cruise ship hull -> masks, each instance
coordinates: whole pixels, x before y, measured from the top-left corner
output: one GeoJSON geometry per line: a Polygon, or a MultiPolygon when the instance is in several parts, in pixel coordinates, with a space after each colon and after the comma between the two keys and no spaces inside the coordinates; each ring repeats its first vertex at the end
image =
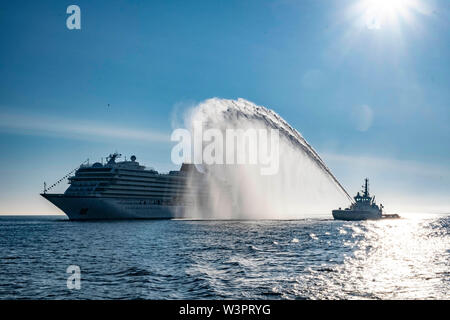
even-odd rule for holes
{"type": "Polygon", "coordinates": [[[160,204],[152,204],[148,203],[144,200],[107,197],[84,196],[70,196],[62,194],[51,194],[43,193],[41,195],[60,209],[67,215],[70,220],[106,220],[129,219],[163,219],[182,218],[185,212],[185,206],[171,206],[160,204]]]}

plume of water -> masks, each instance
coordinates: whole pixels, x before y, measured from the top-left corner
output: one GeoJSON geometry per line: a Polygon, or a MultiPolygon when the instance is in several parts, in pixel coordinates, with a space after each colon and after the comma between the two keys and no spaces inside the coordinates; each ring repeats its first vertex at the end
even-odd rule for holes
{"type": "MultiPolygon", "coordinates": [[[[330,215],[332,209],[338,206],[345,206],[351,198],[317,153],[300,134],[275,112],[262,106],[258,106],[244,99],[232,100],[214,98],[205,101],[190,110],[186,116],[186,126],[192,131],[195,123],[201,122],[204,129],[218,129],[223,132],[228,129],[277,129],[279,133],[279,169],[275,175],[261,175],[260,165],[213,165],[203,166],[201,170],[206,171],[208,179],[208,193],[209,204],[205,207],[198,206],[187,214],[187,216],[204,219],[295,219],[321,215],[330,215]]],[[[192,178],[190,184],[196,184],[192,178]]]]}

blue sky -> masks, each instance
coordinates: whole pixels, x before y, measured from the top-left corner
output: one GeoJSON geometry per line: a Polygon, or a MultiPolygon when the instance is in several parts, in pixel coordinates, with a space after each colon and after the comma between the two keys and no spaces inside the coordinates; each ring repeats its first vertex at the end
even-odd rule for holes
{"type": "Polygon", "coordinates": [[[173,129],[173,120],[191,106],[208,98],[215,97],[235,99],[241,97],[274,110],[304,135],[351,194],[356,192],[365,176],[370,176],[375,194],[393,209],[403,211],[450,212],[450,72],[450,1],[391,0],[396,5],[376,6],[372,0],[234,1],[3,1],[0,5],[0,145],[4,155],[0,160],[0,213],[54,213],[59,212],[38,196],[44,181],[53,183],[87,158],[97,160],[116,150],[125,155],[136,154],[140,161],[162,171],[173,169],[170,159],[171,144],[166,139],[173,129]],[[66,29],[66,7],[76,3],[81,9],[81,30],[66,29]]]}

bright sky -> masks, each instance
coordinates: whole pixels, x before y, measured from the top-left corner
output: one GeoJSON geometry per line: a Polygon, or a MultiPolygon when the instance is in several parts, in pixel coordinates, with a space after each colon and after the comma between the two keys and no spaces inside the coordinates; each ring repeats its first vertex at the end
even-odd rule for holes
{"type": "Polygon", "coordinates": [[[241,97],[274,110],[304,135],[351,194],[358,190],[365,176],[371,178],[372,190],[388,209],[404,212],[450,212],[450,25],[450,0],[382,0],[176,1],[17,1],[0,2],[0,145],[3,155],[0,160],[0,214],[37,213],[55,213],[60,212],[39,196],[45,180],[51,184],[88,158],[96,161],[116,150],[125,155],[135,154],[142,163],[163,171],[173,169],[170,159],[171,142],[167,142],[175,120],[190,106],[211,97],[235,99],[241,97]],[[66,9],[71,3],[81,7],[81,30],[67,30],[66,25],[66,9]]]}

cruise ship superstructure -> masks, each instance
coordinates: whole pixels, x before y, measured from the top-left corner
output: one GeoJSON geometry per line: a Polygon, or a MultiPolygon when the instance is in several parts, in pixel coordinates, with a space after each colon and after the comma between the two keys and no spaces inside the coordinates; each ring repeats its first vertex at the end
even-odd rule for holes
{"type": "Polygon", "coordinates": [[[129,161],[116,161],[120,156],[117,152],[108,157],[106,165],[98,162],[91,165],[83,164],[76,170],[73,176],[68,177],[70,185],[63,194],[50,193],[46,187],[41,195],[60,209],[72,220],[111,219],[165,219],[185,217],[187,210],[196,206],[206,205],[208,201],[207,188],[207,180],[204,174],[199,172],[194,165],[184,163],[179,171],[172,171],[166,174],[162,174],[152,169],[147,169],[136,161],[136,157],[132,156],[129,161]]]}

